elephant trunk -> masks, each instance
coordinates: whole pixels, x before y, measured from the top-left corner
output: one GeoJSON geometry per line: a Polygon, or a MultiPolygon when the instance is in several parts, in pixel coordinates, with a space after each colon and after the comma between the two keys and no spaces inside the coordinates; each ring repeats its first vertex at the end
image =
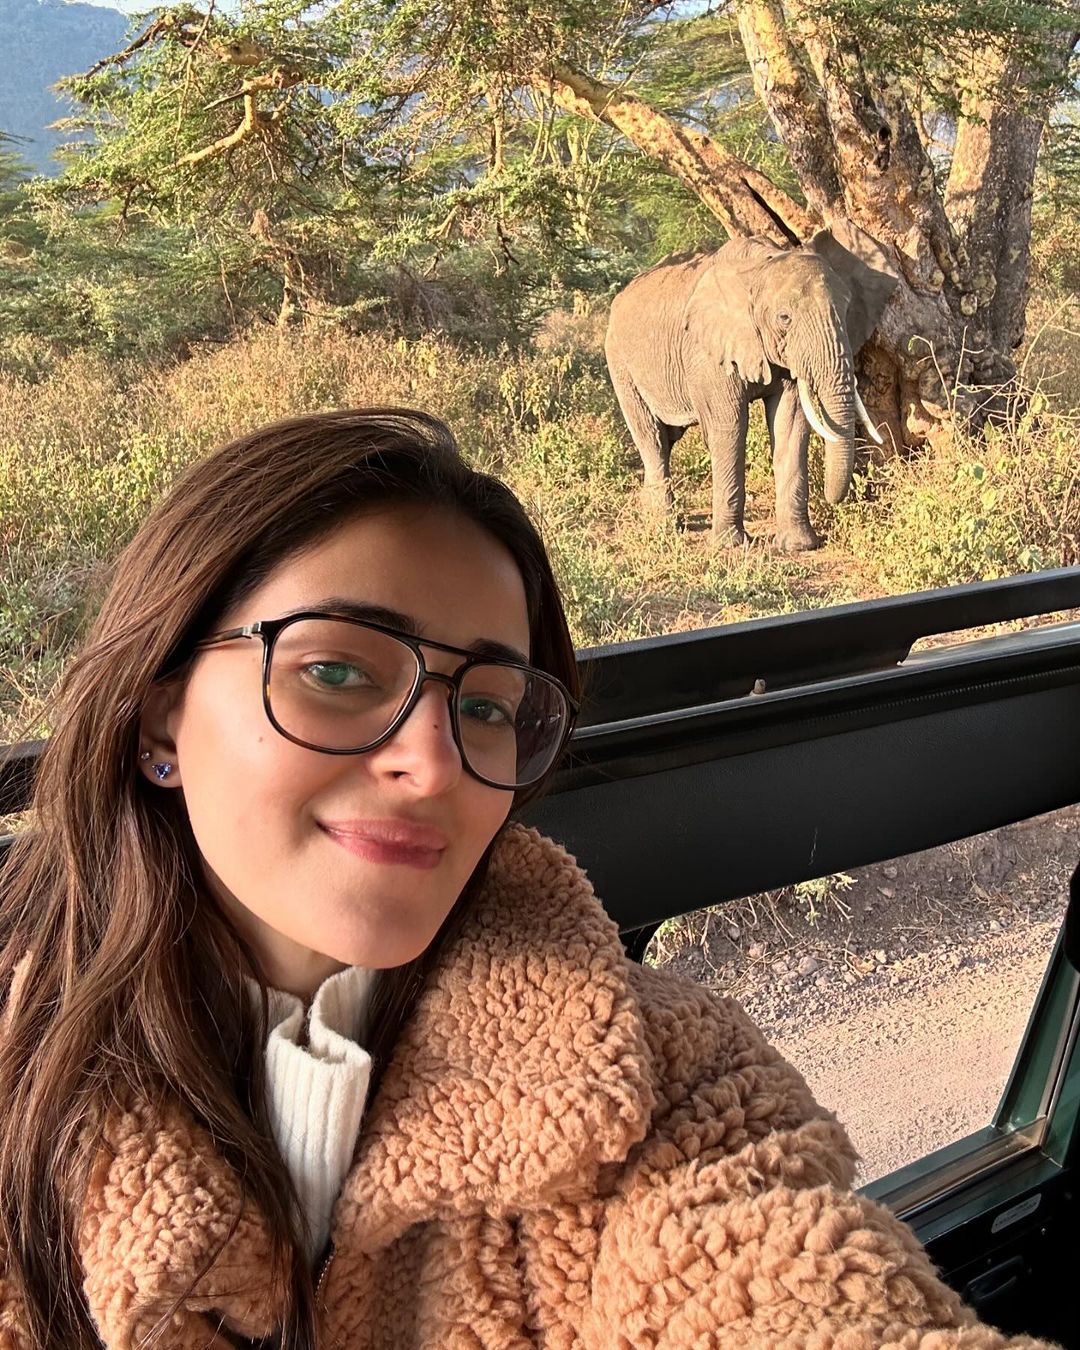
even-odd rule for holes
{"type": "Polygon", "coordinates": [[[834,396],[823,393],[819,395],[827,421],[840,433],[825,443],[825,476],[824,487],[826,500],[834,505],[844,501],[850,486],[854,464],[855,444],[855,415],[854,402],[850,392],[834,396]]]}
{"type": "Polygon", "coordinates": [[[858,413],[853,355],[842,327],[830,324],[812,334],[819,339],[806,361],[793,361],[797,374],[799,397],[808,422],[825,441],[825,497],[830,504],[837,504],[844,500],[851,484],[855,451],[855,431],[858,413]]]}
{"type": "Polygon", "coordinates": [[[812,427],[825,440],[825,497],[830,504],[837,504],[844,500],[850,486],[854,462],[856,409],[853,378],[819,386],[816,390],[823,414],[817,417],[813,404],[813,395],[804,382],[799,379],[799,391],[805,414],[812,427]]]}

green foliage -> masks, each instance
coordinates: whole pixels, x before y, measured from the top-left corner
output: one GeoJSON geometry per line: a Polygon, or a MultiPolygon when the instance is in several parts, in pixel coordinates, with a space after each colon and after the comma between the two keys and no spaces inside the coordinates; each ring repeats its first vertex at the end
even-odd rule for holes
{"type": "MultiPolygon", "coordinates": [[[[37,192],[40,211],[62,202],[82,229],[99,231],[116,250],[176,266],[171,280],[158,271],[163,311],[171,287],[210,297],[206,333],[219,335],[221,312],[240,325],[254,315],[272,318],[283,298],[299,312],[356,326],[393,308],[395,268],[451,296],[471,271],[499,310],[496,336],[519,342],[562,290],[608,295],[642,266],[670,251],[717,240],[716,224],[696,199],[607,128],[561,113],[540,93],[534,77],[554,55],[617,82],[629,76],[664,107],[721,137],[732,135],[752,160],[784,173],[784,151],[768,132],[729,18],[639,18],[621,3],[578,0],[515,0],[511,7],[410,0],[358,0],[318,9],[296,0],[254,0],[227,14],[189,5],[152,10],[127,50],[63,84],[80,109],[67,125],[89,139],[71,146],[62,180],[37,192]]],[[[122,352],[125,323],[107,313],[92,287],[72,300],[90,340],[122,352]]],[[[63,313],[53,331],[76,327],[51,292],[43,308],[63,313]]],[[[452,300],[444,313],[454,332],[452,300]]],[[[164,321],[156,336],[170,342],[164,321]]]]}
{"type": "Polygon", "coordinates": [[[797,906],[804,911],[806,922],[811,926],[815,925],[827,909],[834,908],[843,919],[850,919],[850,909],[840,894],[855,884],[855,879],[843,871],[823,877],[807,880],[796,884],[792,889],[792,895],[797,906]]]}
{"type": "Polygon", "coordinates": [[[257,274],[244,273],[231,291],[222,287],[223,255],[179,226],[137,231],[120,228],[99,213],[77,213],[58,206],[30,216],[27,231],[36,238],[33,246],[8,263],[0,301],[0,367],[18,367],[26,338],[32,337],[59,350],[84,347],[112,356],[150,357],[210,337],[223,338],[232,331],[235,306],[250,306],[259,295],[268,304],[273,292],[257,274]]]}
{"type": "Polygon", "coordinates": [[[874,559],[878,585],[891,594],[997,578],[1075,563],[1080,555],[1077,520],[1080,503],[1080,474],[1075,451],[1076,424],[1069,417],[1049,415],[1046,399],[1037,393],[1007,426],[989,426],[981,442],[956,432],[952,447],[907,463],[900,459],[870,470],[856,488],[853,500],[835,509],[831,536],[858,556],[874,559]]]}
{"type": "Polygon", "coordinates": [[[800,7],[806,24],[825,31],[827,40],[837,44],[845,60],[855,55],[864,71],[889,73],[932,95],[941,106],[954,113],[959,107],[959,89],[979,75],[991,51],[1009,58],[1030,72],[1025,88],[1018,84],[1013,92],[1017,105],[1048,90],[1063,91],[1071,85],[1067,69],[1063,72],[1052,57],[1064,34],[1076,30],[1076,12],[1072,0],[909,0],[901,6],[893,0],[806,0],[800,7]]]}

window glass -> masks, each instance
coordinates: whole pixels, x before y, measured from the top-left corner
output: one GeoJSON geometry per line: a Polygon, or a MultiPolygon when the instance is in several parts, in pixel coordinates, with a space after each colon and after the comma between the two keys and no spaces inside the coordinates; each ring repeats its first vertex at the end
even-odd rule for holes
{"type": "Polygon", "coordinates": [[[579,645],[663,633],[1049,568],[1076,561],[1077,256],[1077,106],[1068,41],[1050,6],[978,5],[826,6],[831,45],[857,56],[829,63],[809,5],[643,5],[527,0],[508,17],[465,18],[450,4],[403,23],[402,1],[292,9],[261,0],[195,5],[181,35],[119,0],[79,9],[77,24],[56,6],[0,12],[0,47],[35,53],[11,68],[0,107],[0,739],[48,730],[44,699],[99,599],[110,562],[180,470],[214,445],[279,416],[328,407],[406,402],[445,416],[471,458],[505,476],[528,502],[553,548],[579,645]],[[862,191],[866,165],[898,145],[875,195],[862,191]],[[841,113],[887,85],[889,93],[853,128],[841,113]],[[1021,105],[1031,153],[1008,142],[1021,105]],[[792,68],[813,97],[786,99],[792,68]],[[258,83],[238,101],[238,68],[258,83]],[[986,71],[986,89],[968,89],[970,70],[986,71]]]}
{"type": "Polygon", "coordinates": [[[653,939],[645,960],[689,975],[708,987],[737,999],[774,1045],[802,1072],[818,1101],[839,1115],[862,1158],[857,1181],[864,1185],[990,1124],[1007,1081],[1064,915],[1070,875],[1077,862],[1080,807],[1073,807],[958,842],[698,912],[664,924],[653,939]]]}

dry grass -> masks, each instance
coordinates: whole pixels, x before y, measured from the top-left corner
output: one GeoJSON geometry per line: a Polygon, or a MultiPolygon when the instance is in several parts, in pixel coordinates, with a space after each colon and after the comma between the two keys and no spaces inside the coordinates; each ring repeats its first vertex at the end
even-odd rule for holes
{"type": "MultiPolygon", "coordinates": [[[[1075,421],[1048,397],[983,443],[957,436],[931,456],[891,464],[874,477],[875,501],[855,499],[830,512],[817,496],[811,509],[829,527],[829,548],[814,556],[778,556],[765,543],[773,492],[761,418],[753,418],[748,468],[751,528],[761,541],[740,550],[715,552],[708,537],[709,470],[700,436],[691,431],[676,451],[677,491],[684,528],[647,521],[638,508],[639,465],[617,410],[597,346],[595,315],[553,318],[535,351],[494,356],[428,337],[414,342],[323,331],[263,335],[197,353],[184,363],[135,368],[82,355],[27,364],[0,374],[0,743],[48,733],[47,696],[108,582],[111,564],[138,524],[187,463],[243,430],[300,411],[378,403],[404,403],[436,411],[452,425],[468,457],[510,481],[545,533],[560,576],[576,641],[589,645],[1054,565],[1076,559],[1080,491],[1075,421]]],[[[1057,321],[1042,325],[1040,341],[1058,364],[1079,345],[1057,321]]]]}

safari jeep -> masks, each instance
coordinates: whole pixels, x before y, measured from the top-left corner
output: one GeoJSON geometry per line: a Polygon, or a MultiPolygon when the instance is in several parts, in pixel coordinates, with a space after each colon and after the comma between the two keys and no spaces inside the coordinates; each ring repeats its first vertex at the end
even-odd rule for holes
{"type": "MultiPolygon", "coordinates": [[[[1080,567],[579,652],[586,693],[583,714],[553,791],[528,809],[527,820],[565,844],[587,870],[638,961],[659,924],[679,913],[905,855],[1080,803],[1080,622],[1042,623],[1022,631],[912,651],[919,640],[1080,608],[1080,567]]],[[[1080,1160],[1080,884],[1074,875],[1073,893],[998,1107],[980,1129],[864,1187],[910,1223],[944,1277],[991,1325],[1080,1347],[1076,1273],[1080,1259],[1077,1165],[1080,1160]]],[[[40,744],[0,749],[0,815],[18,811],[26,800],[40,744]]]]}

